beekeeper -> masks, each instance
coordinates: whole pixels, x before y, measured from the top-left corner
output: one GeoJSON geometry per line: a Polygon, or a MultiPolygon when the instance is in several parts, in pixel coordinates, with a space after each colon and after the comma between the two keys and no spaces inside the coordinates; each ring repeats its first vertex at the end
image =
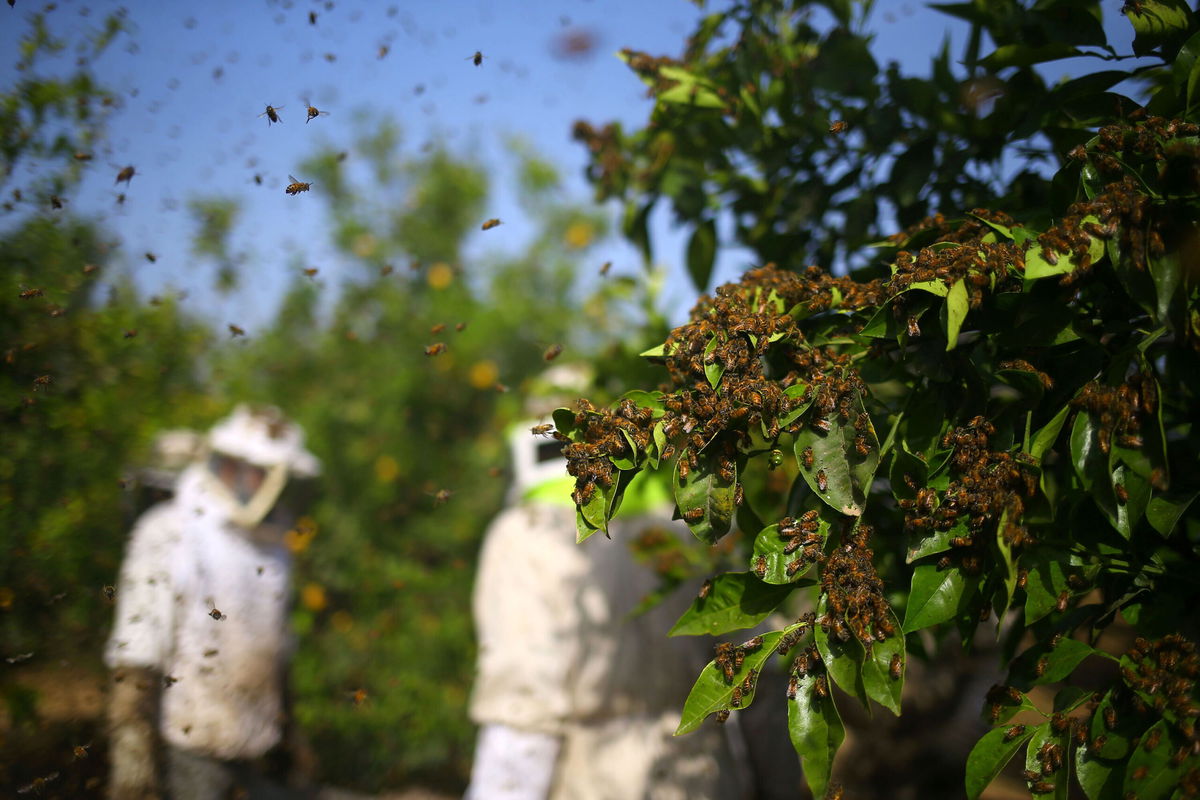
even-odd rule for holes
{"type": "Polygon", "coordinates": [[[636,479],[625,495],[620,518],[611,523],[612,540],[600,535],[578,546],[575,542],[575,512],[560,442],[532,437],[528,424],[513,431],[510,440],[514,478],[508,506],[486,531],[472,600],[479,650],[476,679],[470,703],[470,716],[479,729],[468,800],[694,798],[737,798],[745,796],[747,778],[731,747],[730,731],[712,724],[684,737],[673,737],[683,704],[696,677],[712,655],[712,643],[697,637],[667,638],[667,631],[693,598],[696,587],[676,594],[645,615],[630,616],[640,601],[658,587],[658,578],[648,566],[636,564],[630,544],[641,531],[658,526],[673,535],[691,536],[670,518],[671,501],[658,483],[636,479]]]}
{"type": "Polygon", "coordinates": [[[115,623],[104,655],[113,677],[109,711],[111,765],[109,795],[116,800],[165,796],[175,799],[223,797],[232,786],[253,787],[257,776],[251,764],[281,742],[284,719],[283,678],[289,643],[286,614],[289,601],[290,555],[283,536],[293,527],[307,492],[306,483],[320,473],[320,461],[305,448],[303,431],[275,409],[238,408],[210,431],[198,456],[178,475],[173,498],[150,509],[139,518],[132,532],[116,589],[115,623]]]}

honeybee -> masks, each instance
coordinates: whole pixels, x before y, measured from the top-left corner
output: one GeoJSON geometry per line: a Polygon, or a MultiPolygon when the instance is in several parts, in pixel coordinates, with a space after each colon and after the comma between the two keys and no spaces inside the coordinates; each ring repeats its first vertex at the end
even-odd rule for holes
{"type": "Polygon", "coordinates": [[[536,425],[530,429],[532,435],[539,436],[549,436],[554,427],[554,423],[546,423],[542,424],[536,425]]]}
{"type": "Polygon", "coordinates": [[[1008,742],[1024,733],[1025,729],[1025,725],[1018,724],[1008,728],[1004,735],[1004,741],[1008,742]]]}
{"type": "Polygon", "coordinates": [[[123,338],[128,339],[135,338],[138,334],[138,329],[127,329],[123,334],[123,338]]]}
{"type": "Polygon", "coordinates": [[[309,25],[316,25],[317,15],[315,11],[310,11],[308,14],[309,25]]]}
{"type": "Polygon", "coordinates": [[[41,375],[34,378],[33,383],[36,392],[36,387],[43,387],[49,385],[52,381],[52,377],[48,374],[41,375]]]}
{"type": "Polygon", "coordinates": [[[892,680],[900,680],[902,669],[902,661],[900,653],[895,653],[892,658],[889,665],[889,675],[892,680]]]}
{"type": "Polygon", "coordinates": [[[434,357],[446,351],[447,345],[442,342],[435,342],[425,348],[424,352],[427,357],[434,357]]]}
{"type": "Polygon", "coordinates": [[[233,323],[229,323],[228,328],[232,337],[234,338],[245,335],[245,330],[233,323]]]}
{"type": "Polygon", "coordinates": [[[818,416],[813,418],[810,422],[813,428],[823,433],[827,433],[831,429],[831,425],[827,419],[818,416]]]}
{"type": "Polygon", "coordinates": [[[173,676],[168,674],[163,676],[163,682],[164,688],[169,688],[173,685],[178,682],[179,679],[173,676]]]}
{"type": "Polygon", "coordinates": [[[543,355],[544,360],[551,361],[558,357],[561,353],[563,349],[563,345],[555,343],[548,347],[545,351],[543,355]]]}
{"type": "Polygon", "coordinates": [[[379,271],[380,276],[383,277],[390,275],[394,271],[394,267],[389,264],[381,267],[379,271]]]}
{"type": "Polygon", "coordinates": [[[849,127],[848,123],[842,120],[837,120],[830,123],[829,132],[835,134],[840,134],[846,131],[849,127]]]}
{"type": "Polygon", "coordinates": [[[792,674],[789,679],[787,691],[787,698],[790,700],[795,700],[798,689],[799,678],[796,674],[792,674]]]}
{"type": "Polygon", "coordinates": [[[377,59],[381,60],[387,56],[390,51],[389,45],[384,44],[379,46],[377,53],[377,59]]]}
{"type": "Polygon", "coordinates": [[[816,479],[819,491],[823,493],[827,491],[828,487],[827,477],[824,470],[817,470],[816,479]]]}
{"type": "Polygon", "coordinates": [[[440,323],[433,325],[430,329],[430,335],[436,335],[444,331],[446,326],[445,323],[440,323]]]}
{"type": "Polygon", "coordinates": [[[137,172],[133,165],[129,165],[119,170],[119,171],[114,182],[114,185],[124,182],[128,185],[137,172]]]}
{"type": "Polygon", "coordinates": [[[487,220],[482,224],[481,229],[485,231],[496,227],[501,224],[501,220],[497,218],[493,218],[487,220]]]}
{"type": "Polygon", "coordinates": [[[316,276],[319,272],[319,268],[306,268],[302,270],[306,276],[312,278],[316,276]]]}
{"type": "Polygon", "coordinates": [[[102,589],[102,593],[105,598],[109,601],[113,601],[116,594],[116,590],[114,586],[110,585],[105,585],[102,589]]]}
{"type": "Polygon", "coordinates": [[[472,56],[468,56],[465,60],[472,60],[475,66],[480,66],[484,58],[484,56],[481,51],[476,51],[472,56]]]}
{"type": "Polygon", "coordinates": [[[767,569],[767,563],[765,555],[760,555],[755,558],[753,569],[754,573],[761,579],[765,576],[767,569]]]}
{"type": "Polygon", "coordinates": [[[713,584],[712,579],[706,579],[702,585],[697,595],[698,599],[705,600],[711,592],[713,584]]]}
{"type": "Polygon", "coordinates": [[[1129,499],[1128,491],[1124,484],[1117,483],[1119,484],[1114,484],[1114,490],[1117,502],[1122,505],[1127,504],[1129,499]]]}
{"type": "Polygon", "coordinates": [[[817,678],[814,684],[814,692],[818,698],[824,699],[829,695],[827,680],[824,674],[817,677],[817,678]]]}
{"type": "Polygon", "coordinates": [[[859,435],[855,437],[855,450],[858,455],[865,458],[870,452],[870,447],[865,436],[859,435]]]}
{"type": "Polygon", "coordinates": [[[721,709],[716,712],[716,721],[721,724],[724,724],[728,719],[730,715],[730,709],[721,709]]]}
{"type": "Polygon", "coordinates": [[[612,266],[612,261],[607,261],[600,267],[599,274],[602,276],[607,276],[612,266]]]}
{"type": "Polygon", "coordinates": [[[211,618],[216,621],[222,621],[228,618],[218,609],[214,607],[207,613],[211,618]]]}
{"type": "Polygon", "coordinates": [[[328,116],[329,112],[320,110],[305,100],[305,103],[307,114],[306,124],[319,116],[328,116]]]}
{"type": "MultiPolygon", "coordinates": [[[[696,507],[688,510],[683,513],[683,518],[686,522],[693,523],[701,521],[704,517],[704,509],[700,507],[696,507]]],[[[765,572],[765,557],[763,560],[763,568],[765,572]]]]}
{"type": "Polygon", "coordinates": [[[76,152],[73,156],[75,160],[80,161],[88,161],[92,160],[93,156],[91,153],[81,152],[76,152]]]}
{"type": "Polygon", "coordinates": [[[148,251],[143,254],[146,260],[151,263],[157,263],[157,256],[152,252],[148,251]]]}
{"type": "Polygon", "coordinates": [[[34,288],[21,291],[19,295],[20,299],[31,299],[43,296],[44,294],[44,290],[39,288],[34,288]]]}
{"type": "Polygon", "coordinates": [[[50,197],[50,202],[53,209],[59,210],[63,208],[63,201],[57,195],[53,194],[50,197]]]}
{"type": "Polygon", "coordinates": [[[451,498],[454,493],[450,490],[446,489],[440,489],[433,495],[434,499],[434,505],[437,506],[444,504],[451,498]]]}
{"type": "Polygon", "coordinates": [[[289,174],[289,179],[291,182],[285,189],[285,193],[289,195],[296,195],[302,192],[310,191],[311,183],[300,181],[293,176],[289,174]]]}
{"type": "Polygon", "coordinates": [[[99,269],[98,265],[89,263],[83,266],[82,271],[84,275],[90,275],[94,273],[99,269]]]}
{"type": "Polygon", "coordinates": [[[272,124],[281,122],[281,118],[278,114],[279,109],[283,108],[283,106],[273,106],[268,104],[265,108],[265,111],[258,115],[258,117],[266,116],[268,119],[268,127],[272,124]]]}
{"type": "Polygon", "coordinates": [[[806,447],[802,452],[802,462],[805,469],[812,469],[814,462],[814,455],[812,447],[806,447]]]}
{"type": "Polygon", "coordinates": [[[350,693],[349,695],[352,702],[355,706],[360,706],[368,699],[368,692],[364,689],[360,688],[350,693]]]}
{"type": "Polygon", "coordinates": [[[464,321],[465,322],[460,322],[455,325],[456,332],[461,332],[466,329],[468,323],[464,321]]]}
{"type": "Polygon", "coordinates": [[[88,751],[92,745],[88,743],[83,745],[78,745],[73,747],[73,755],[75,760],[79,760],[88,757],[88,751]]]}

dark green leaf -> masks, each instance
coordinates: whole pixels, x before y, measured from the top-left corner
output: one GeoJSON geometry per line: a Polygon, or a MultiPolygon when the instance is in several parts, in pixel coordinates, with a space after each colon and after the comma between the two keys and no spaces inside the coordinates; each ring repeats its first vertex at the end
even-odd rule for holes
{"type": "Polygon", "coordinates": [[[1147,505],[1146,516],[1152,527],[1165,537],[1170,536],[1180,518],[1197,496],[1198,492],[1193,492],[1187,495],[1176,498],[1170,498],[1159,495],[1151,499],[1147,505]]]}
{"type": "Polygon", "coordinates": [[[1037,644],[1024,652],[1014,661],[1010,669],[1011,680],[1018,681],[1024,685],[1036,685],[1056,683],[1068,677],[1087,656],[1103,654],[1085,643],[1074,639],[1064,637],[1056,647],[1037,644]]]}
{"type": "Polygon", "coordinates": [[[1025,770],[1041,774],[1041,760],[1039,756],[1040,748],[1049,743],[1055,744],[1063,748],[1064,764],[1061,768],[1049,774],[1042,774],[1040,782],[1053,786],[1052,791],[1039,793],[1039,797],[1053,798],[1055,800],[1067,800],[1070,784],[1069,753],[1069,743],[1065,741],[1063,736],[1053,733],[1048,722],[1034,727],[1026,749],[1026,757],[1025,770]]]}
{"type": "Polygon", "coordinates": [[[796,698],[788,701],[788,721],[789,735],[794,748],[801,759],[805,779],[814,797],[824,797],[831,776],[834,759],[839,748],[845,737],[845,730],[833,700],[832,693],[826,692],[826,697],[818,697],[813,689],[819,677],[811,674],[800,678],[796,698]]]}
{"type": "Polygon", "coordinates": [[[1070,410],[1070,405],[1064,405],[1055,416],[1034,435],[1028,452],[1040,461],[1056,440],[1066,420],[1070,410]]]}
{"type": "Polygon", "coordinates": [[[1191,24],[1191,12],[1184,0],[1139,0],[1139,2],[1127,4],[1126,14],[1136,34],[1133,44],[1134,53],[1141,55],[1149,54],[1157,47],[1188,32],[1191,24]]]}
{"type": "Polygon", "coordinates": [[[1059,42],[1036,46],[1023,44],[1011,44],[1002,46],[981,61],[982,65],[993,72],[1008,67],[1026,67],[1036,64],[1079,56],[1080,52],[1076,47],[1059,42]]]}
{"type": "MultiPolygon", "coordinates": [[[[735,672],[731,681],[727,682],[721,669],[712,661],[702,670],[686,700],[679,725],[675,733],[677,737],[697,729],[707,716],[722,709],[730,708],[733,689],[744,681],[752,668],[760,674],[764,664],[772,655],[777,644],[782,636],[804,626],[799,624],[763,635],[761,646],[754,650],[746,651],[742,667],[735,672]]],[[[743,693],[740,707],[747,707],[753,700],[756,686],[752,686],[750,694],[743,693]]]]}
{"type": "Polygon", "coordinates": [[[690,635],[716,635],[755,626],[775,610],[792,591],[802,585],[811,585],[811,581],[780,586],[765,584],[749,572],[719,574],[713,581],[706,598],[697,598],[671,629],[669,636],[690,635]]]}
{"type": "Polygon", "coordinates": [[[946,298],[947,328],[947,351],[953,350],[956,345],[961,327],[969,308],[968,296],[964,279],[960,279],[950,288],[946,298]]]}
{"type": "Polygon", "coordinates": [[[1170,797],[1177,788],[1184,771],[1183,764],[1172,764],[1172,755],[1181,743],[1171,727],[1163,720],[1159,720],[1142,737],[1143,742],[1156,731],[1160,739],[1160,744],[1152,750],[1147,750],[1145,746],[1136,747],[1129,757],[1125,772],[1124,787],[1126,792],[1136,796],[1140,800],[1159,800],[1170,797]]]}
{"type": "Polygon", "coordinates": [[[862,402],[859,398],[850,410],[850,421],[843,425],[836,416],[826,421],[831,425],[829,432],[822,433],[809,424],[796,435],[795,452],[805,481],[819,498],[839,512],[848,516],[861,516],[866,500],[866,495],[879,462],[879,443],[872,424],[861,434],[857,433],[853,423],[859,413],[863,412],[862,402]],[[863,435],[870,450],[865,458],[855,451],[855,438],[863,435]],[[813,453],[813,463],[811,468],[804,467],[803,452],[810,447],[813,453]]]}
{"type": "Polygon", "coordinates": [[[674,496],[679,510],[692,533],[702,542],[712,545],[729,531],[735,509],[734,498],[736,478],[732,481],[723,481],[714,466],[711,456],[701,455],[695,468],[690,469],[686,478],[681,478],[678,462],[673,473],[674,496]],[[698,508],[703,514],[697,519],[689,519],[689,513],[698,508]]]}
{"type": "Polygon", "coordinates": [[[1027,571],[1025,614],[1025,624],[1030,625],[1050,613],[1055,607],[1060,593],[1067,591],[1066,576],[1062,566],[1066,561],[1066,553],[1039,549],[1021,558],[1021,564],[1027,571]]]}
{"type": "Polygon", "coordinates": [[[892,620],[897,633],[884,640],[873,643],[862,665],[862,681],[868,696],[885,707],[898,716],[901,711],[901,700],[906,663],[905,640],[900,623],[892,614],[892,620]],[[890,675],[892,662],[895,656],[899,656],[900,678],[894,678],[890,675]]]}
{"type": "Polygon", "coordinates": [[[1122,789],[1125,764],[1119,761],[1108,760],[1095,755],[1088,744],[1075,748],[1075,765],[1077,779],[1088,800],[1121,800],[1123,793],[1122,789]]]}
{"type": "Polygon", "coordinates": [[[940,570],[933,564],[922,564],[914,569],[903,628],[905,632],[912,632],[951,620],[957,617],[978,588],[978,578],[965,576],[956,566],[940,570]]]}
{"type": "Polygon", "coordinates": [[[976,800],[996,776],[1012,758],[1024,743],[1029,740],[1037,728],[1028,728],[1018,736],[1008,737],[1007,732],[1011,726],[1000,726],[989,731],[976,743],[967,759],[965,784],[968,800],[976,800]]]}

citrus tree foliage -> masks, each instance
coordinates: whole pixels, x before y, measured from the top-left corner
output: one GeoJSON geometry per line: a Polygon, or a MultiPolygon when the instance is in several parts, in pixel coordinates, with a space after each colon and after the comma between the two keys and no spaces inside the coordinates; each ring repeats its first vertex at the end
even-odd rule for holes
{"type": "Polygon", "coordinates": [[[1181,2],[1127,3],[1137,68],[1107,43],[1095,2],[963,3],[940,7],[971,24],[967,52],[958,70],[943,50],[924,79],[877,67],[861,27],[864,4],[761,0],[707,16],[679,59],[624,54],[658,101],[649,126],[633,133],[579,123],[599,195],[628,201],[626,235],[648,247],[645,211],[661,199],[693,230],[688,265],[699,288],[708,284],[721,226],[766,262],[696,303],[689,320],[644,354],[664,370],[610,407],[585,402],[554,415],[576,483],[578,537],[605,530],[631,477],[645,468],[670,473],[679,516],[706,545],[739,529],[746,539],[743,569],[715,577],[675,626],[675,635],[722,634],[789,612],[791,624],[737,646],[719,644],[684,706],[680,734],[757,701],[787,703],[790,733],[814,796],[826,794],[844,733],[833,685],[854,701],[900,713],[907,658],[923,651],[917,632],[957,632],[965,644],[999,636],[1008,677],[989,692],[981,714],[990,727],[966,763],[966,791],[974,799],[1018,752],[1031,793],[1065,798],[1075,782],[1089,798],[1193,796],[1200,789],[1197,601],[1196,420],[1200,336],[1200,134],[1196,111],[1200,20],[1181,2]],[[1113,63],[1051,87],[1038,74],[1039,63],[1085,53],[1113,63]],[[755,677],[774,652],[792,675],[786,698],[755,697],[755,677]],[[1133,629],[1131,647],[1103,646],[1105,631],[1133,629]],[[1080,685],[1084,662],[1104,677],[1102,687],[1080,685]],[[823,5],[834,21],[819,27],[809,13],[823,5]],[[1053,689],[1053,703],[1034,703],[1035,686],[1053,689]],[[890,234],[889,209],[904,227],[890,234]]]}

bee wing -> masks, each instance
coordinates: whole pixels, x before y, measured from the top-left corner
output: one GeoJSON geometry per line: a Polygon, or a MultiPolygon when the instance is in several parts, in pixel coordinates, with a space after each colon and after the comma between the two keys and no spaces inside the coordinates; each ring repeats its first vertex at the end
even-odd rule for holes
{"type": "Polygon", "coordinates": [[[290,174],[289,175],[289,180],[293,183],[300,183],[296,177],[290,174]]]}

